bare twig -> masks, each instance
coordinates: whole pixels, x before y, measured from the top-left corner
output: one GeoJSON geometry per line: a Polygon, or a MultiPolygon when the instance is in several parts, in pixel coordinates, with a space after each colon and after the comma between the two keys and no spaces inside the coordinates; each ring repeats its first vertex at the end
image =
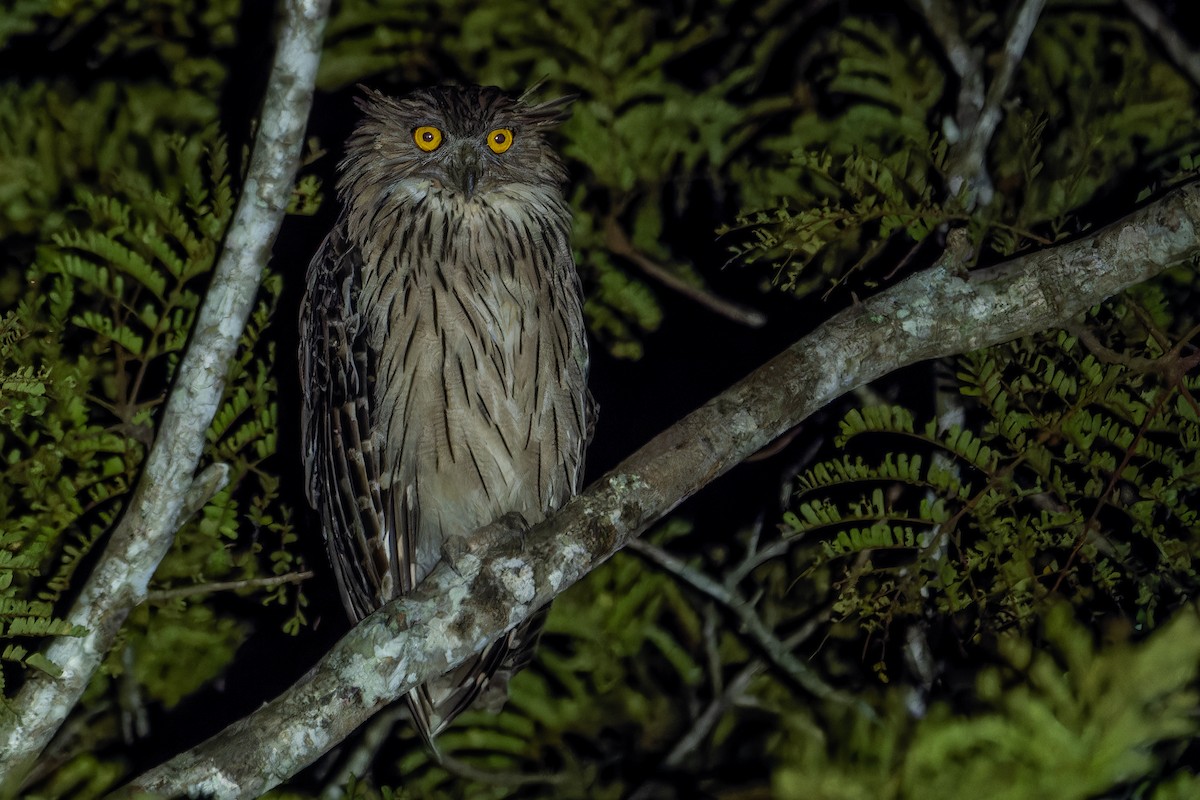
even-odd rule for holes
{"type": "MultiPolygon", "coordinates": [[[[737,674],[694,722],[685,736],[680,739],[664,759],[663,765],[672,768],[681,766],[687,755],[697,749],[699,745],[711,732],[726,709],[736,704],[739,698],[744,695],[752,679],[764,670],[766,664],[760,659],[752,659],[737,674]]],[[[813,635],[830,618],[827,612],[815,617],[781,643],[789,650],[793,650],[813,635]]]]}
{"type": "Polygon", "coordinates": [[[361,778],[367,774],[379,750],[390,735],[395,725],[408,716],[407,706],[403,704],[393,704],[373,718],[366,727],[352,752],[346,757],[338,770],[326,785],[320,796],[321,800],[341,800],[345,795],[345,788],[351,777],[361,778]]]}
{"type": "Polygon", "coordinates": [[[447,771],[461,778],[486,785],[516,788],[533,785],[551,786],[567,784],[571,776],[551,773],[528,773],[502,772],[481,768],[460,759],[442,755],[441,762],[447,771]]]}
{"type": "Polygon", "coordinates": [[[1200,254],[1200,186],[1180,187],[1156,202],[1091,235],[965,275],[954,264],[940,263],[840,313],[765,365],[658,436],[546,520],[532,527],[521,541],[501,541],[450,566],[439,565],[413,593],[394,600],[361,622],[289,690],[207,741],[143,775],[115,796],[134,797],[139,791],[171,796],[189,793],[225,798],[256,797],[320,756],[375,713],[421,683],[450,669],[551,600],[684,500],[773,439],[853,388],[913,363],[977,349],[1058,325],[1122,290],[1200,254]]]}
{"type": "Polygon", "coordinates": [[[219,462],[209,465],[194,478],[185,496],[184,503],[179,515],[179,524],[181,525],[197,513],[219,492],[228,484],[231,476],[231,469],[227,463],[219,462]]]}
{"type": "MultiPolygon", "coordinates": [[[[740,704],[748,689],[752,680],[766,668],[763,660],[755,658],[748,662],[716,695],[701,714],[697,717],[663,760],[662,766],[668,769],[677,769],[683,766],[688,756],[697,750],[714,729],[724,713],[730,708],[740,704]]],[[[782,643],[789,649],[794,649],[810,637],[821,623],[827,621],[827,615],[821,615],[820,619],[813,620],[782,643]]],[[[663,784],[651,778],[630,795],[630,800],[645,800],[656,796],[663,784]]]]}
{"type": "Polygon", "coordinates": [[[783,556],[795,543],[795,538],[785,538],[776,540],[764,547],[747,552],[742,561],[731,570],[727,578],[729,585],[735,585],[749,576],[751,572],[772,559],[783,556]]]}
{"type": "Polygon", "coordinates": [[[766,321],[765,315],[759,311],[728,301],[685,281],[635,248],[623,229],[615,219],[609,218],[605,225],[605,244],[611,252],[628,260],[663,284],[716,313],[749,327],[761,327],[766,321]]]}
{"type": "Polygon", "coordinates": [[[1002,117],[1001,107],[1046,0],[1023,0],[1005,42],[1000,65],[985,93],[983,87],[983,55],[962,38],[957,15],[951,12],[951,4],[945,0],[913,0],[922,12],[929,26],[942,44],[948,59],[961,80],[952,141],[949,187],[951,195],[957,195],[964,186],[968,189],[967,206],[990,205],[994,190],[987,168],[987,151],[1002,117]]]}
{"type": "Polygon", "coordinates": [[[693,568],[661,548],[639,539],[632,539],[626,546],[716,601],[729,610],[738,620],[744,633],[763,653],[767,659],[791,679],[818,698],[854,705],[864,714],[871,714],[870,710],[857,699],[826,684],[777,637],[755,612],[751,603],[734,591],[697,569],[693,568]]]}
{"type": "MultiPolygon", "coordinates": [[[[754,659],[738,672],[721,693],[714,698],[662,761],[662,767],[669,769],[678,769],[689,754],[695,751],[709,735],[727,709],[733,705],[737,697],[745,692],[754,677],[764,669],[762,660],[754,659]]],[[[650,800],[664,795],[665,786],[662,778],[651,777],[628,796],[630,800],[650,800]]]]}
{"type": "Polygon", "coordinates": [[[990,204],[994,190],[986,166],[986,153],[1002,117],[1001,104],[1007,96],[1018,65],[1022,59],[1046,0],[1024,0],[1004,45],[1000,67],[996,72],[988,89],[986,101],[974,129],[970,134],[960,162],[970,169],[974,169],[979,203],[985,206],[990,204]]]}
{"type": "Polygon", "coordinates": [[[181,597],[191,597],[220,592],[273,587],[284,584],[297,583],[310,579],[314,574],[311,570],[253,579],[236,580],[176,587],[148,592],[145,600],[152,602],[160,602],[181,597]]]}
{"type": "Polygon", "coordinates": [[[1123,0],[1124,4],[1134,18],[1148,31],[1159,40],[1168,56],[1188,77],[1193,84],[1200,87],[1200,52],[1190,47],[1188,43],[1157,5],[1149,0],[1123,0]]]}
{"type": "Polygon", "coordinates": [[[956,103],[955,129],[947,132],[952,144],[959,142],[973,129],[984,108],[986,97],[984,78],[983,54],[980,48],[973,47],[962,35],[962,23],[954,3],[949,0],[913,0],[913,4],[922,14],[928,27],[940,43],[950,65],[959,80],[959,91],[956,103]]]}
{"type": "Polygon", "coordinates": [[[291,193],[309,110],[329,0],[288,0],[257,140],[242,193],[205,301],[199,312],[192,340],[183,358],[139,482],[126,511],[66,619],[87,629],[83,637],[55,637],[43,653],[62,674],[33,673],[0,721],[0,795],[8,796],[20,790],[22,779],[73,708],[113,642],[129,611],[144,598],[151,575],[169,548],[185,510],[185,500],[202,453],[206,432],[220,401],[228,368],[256,296],[261,276],[291,193]]]}

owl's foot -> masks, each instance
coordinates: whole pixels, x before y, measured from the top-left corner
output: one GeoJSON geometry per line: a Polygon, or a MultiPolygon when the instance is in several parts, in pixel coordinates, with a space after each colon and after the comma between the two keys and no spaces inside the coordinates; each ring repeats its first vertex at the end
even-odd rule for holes
{"type": "Polygon", "coordinates": [[[530,525],[519,512],[509,512],[496,520],[464,536],[452,536],[444,540],[441,547],[441,558],[457,573],[464,574],[465,560],[469,557],[478,557],[480,553],[512,541],[516,536],[523,551],[525,537],[530,525]]]}

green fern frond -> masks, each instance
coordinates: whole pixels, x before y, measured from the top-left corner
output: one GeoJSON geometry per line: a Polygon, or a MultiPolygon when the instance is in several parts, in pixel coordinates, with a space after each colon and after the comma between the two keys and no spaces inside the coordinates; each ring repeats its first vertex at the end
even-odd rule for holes
{"type": "MultiPolygon", "coordinates": [[[[164,147],[178,159],[181,178],[169,194],[149,186],[143,178],[125,181],[123,194],[111,197],[80,188],[78,225],[62,227],[40,252],[31,295],[0,326],[0,376],[11,376],[0,401],[0,442],[11,457],[1,466],[0,511],[6,512],[5,547],[0,549],[0,601],[14,612],[3,623],[5,637],[22,636],[21,646],[48,636],[78,634],[53,615],[72,591],[77,569],[117,521],[138,473],[166,382],[176,367],[233,207],[230,176],[224,142],[214,135],[204,142],[167,136],[164,147]],[[69,322],[75,329],[69,340],[60,334],[69,322]]],[[[229,372],[225,395],[208,439],[207,458],[225,461],[232,478],[178,534],[155,579],[170,584],[254,577],[262,571],[303,569],[300,557],[279,550],[295,540],[288,509],[267,507],[278,502],[278,486],[258,470],[275,451],[277,419],[270,343],[263,341],[283,283],[269,277],[229,372]],[[249,513],[243,492],[256,509],[249,513]]],[[[234,618],[197,618],[194,606],[181,600],[164,603],[160,616],[131,616],[127,644],[136,659],[157,659],[138,673],[152,695],[172,704],[220,670],[246,632],[234,618]],[[167,626],[158,635],[178,637],[179,647],[163,649],[140,635],[154,623],[167,626]]],[[[277,587],[272,596],[277,604],[292,599],[297,609],[288,623],[294,632],[303,619],[300,592],[292,585],[277,587]]],[[[36,656],[8,662],[6,669],[41,668],[36,656]]],[[[108,668],[119,673],[124,652],[113,651],[108,668]]]]}
{"type": "Polygon", "coordinates": [[[899,238],[913,245],[919,244],[931,231],[956,216],[935,201],[936,184],[929,179],[945,156],[941,147],[921,160],[909,149],[878,157],[859,150],[837,158],[829,151],[804,151],[793,154],[788,172],[795,177],[797,191],[811,186],[808,196],[786,195],[776,207],[739,215],[734,225],[720,229],[720,235],[737,237],[729,249],[734,259],[748,266],[763,261],[775,269],[775,280],[784,290],[804,294],[826,279],[838,285],[852,273],[876,260],[889,242],[899,238]],[[822,273],[811,277],[803,274],[816,264],[822,273]]]}
{"type": "MultiPolygon", "coordinates": [[[[1185,386],[1161,383],[1155,361],[1175,357],[1149,338],[1121,299],[1094,311],[1086,337],[1096,352],[1086,349],[1080,337],[1056,331],[1039,336],[1037,346],[1017,342],[962,356],[957,370],[964,398],[974,399],[980,420],[940,432],[935,420],[919,428],[908,410],[884,406],[851,410],[842,421],[835,445],[848,451],[814,465],[797,478],[797,493],[784,520],[787,534],[814,551],[809,569],[823,568],[830,559],[855,554],[867,556],[839,582],[839,610],[875,630],[899,616],[919,614],[930,604],[948,614],[979,614],[974,623],[999,628],[1036,619],[1036,607],[1064,584],[1104,596],[1134,619],[1149,621],[1174,608],[1200,584],[1197,499],[1200,495],[1200,433],[1193,404],[1174,397],[1185,386]],[[1124,351],[1109,350],[1096,336],[1126,343],[1124,351]],[[908,548],[916,551],[901,561],[885,553],[908,548]],[[851,448],[877,453],[869,458],[851,448]]],[[[1170,302],[1188,305],[1185,294],[1170,302]]]]}

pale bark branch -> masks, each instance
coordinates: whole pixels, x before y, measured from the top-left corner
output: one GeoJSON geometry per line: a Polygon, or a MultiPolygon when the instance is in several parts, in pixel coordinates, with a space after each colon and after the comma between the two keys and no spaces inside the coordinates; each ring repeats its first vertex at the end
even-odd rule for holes
{"type": "Polygon", "coordinates": [[[207,741],[139,777],[123,791],[126,797],[141,791],[173,796],[254,797],[286,779],[335,745],[376,712],[422,682],[449,669],[569,587],[685,499],[784,432],[846,392],[909,364],[981,348],[1064,323],[1093,305],[1186,260],[1200,258],[1200,187],[1189,185],[1091,236],[970,273],[942,263],[842,312],[727,391],[658,436],[524,537],[459,561],[458,572],[440,565],[412,594],[389,603],[351,631],[297,683],[274,700],[207,741]]]}
{"type": "Polygon", "coordinates": [[[962,23],[951,0],[912,0],[943,49],[952,68],[959,79],[959,90],[953,124],[946,132],[952,146],[948,182],[951,196],[957,195],[964,185],[969,193],[966,199],[968,208],[989,205],[995,193],[987,166],[987,151],[1003,116],[1001,108],[1046,0],[1023,0],[1004,44],[1000,64],[986,90],[984,86],[984,52],[973,46],[962,36],[962,23]]]}
{"type": "Polygon", "coordinates": [[[0,796],[19,792],[21,780],[71,711],[111,646],[130,610],[144,599],[151,576],[168,550],[185,512],[185,502],[203,450],[206,432],[221,399],[228,368],[256,296],[261,276],[291,194],[308,117],[329,0],[287,0],[258,135],[242,193],[190,343],[180,366],[140,479],[123,516],[66,619],[88,630],[82,637],[57,637],[43,652],[62,672],[58,677],[35,672],[12,700],[11,713],[0,714],[0,796]]]}
{"type": "Polygon", "coordinates": [[[1022,59],[1046,0],[1023,0],[1001,54],[1001,63],[992,80],[987,92],[985,103],[963,144],[958,163],[979,204],[985,206],[990,205],[994,194],[994,189],[987,166],[987,152],[1002,117],[1001,105],[1007,95],[1018,65],[1022,59]]]}
{"type": "Polygon", "coordinates": [[[1190,46],[1185,38],[1177,31],[1175,26],[1165,14],[1150,0],[1123,0],[1124,4],[1134,18],[1161,43],[1167,55],[1188,77],[1193,84],[1200,87],[1200,51],[1190,46]]]}

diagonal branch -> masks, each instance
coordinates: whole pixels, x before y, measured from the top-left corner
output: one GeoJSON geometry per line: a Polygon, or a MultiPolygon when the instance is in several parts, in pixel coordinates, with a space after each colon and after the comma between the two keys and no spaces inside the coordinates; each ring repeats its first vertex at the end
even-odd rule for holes
{"type": "Polygon", "coordinates": [[[1000,65],[985,93],[984,84],[985,65],[983,50],[971,46],[960,30],[963,25],[951,0],[911,0],[922,14],[931,31],[941,44],[952,69],[959,78],[960,86],[950,139],[953,144],[948,170],[949,195],[956,196],[964,186],[968,189],[967,203],[969,207],[990,205],[995,191],[987,170],[987,151],[1002,117],[1001,108],[1046,0],[1022,0],[1000,55],[1000,65]]]}
{"type": "Polygon", "coordinates": [[[18,791],[21,779],[66,718],[110,648],[129,611],[146,597],[148,583],[186,514],[185,502],[204,447],[205,433],[221,400],[227,370],[255,299],[262,273],[291,194],[310,106],[329,0],[285,0],[283,20],[257,139],[242,194],[196,326],[162,416],[159,431],[127,509],[66,620],[88,630],[81,638],[57,637],[43,654],[62,671],[56,678],[41,672],[29,678],[0,722],[0,797],[18,791]]]}
{"type": "Polygon", "coordinates": [[[694,568],[661,548],[640,540],[631,540],[627,546],[645,558],[661,567],[719,603],[737,618],[742,633],[762,651],[767,660],[815,697],[845,704],[856,704],[860,712],[870,715],[870,709],[857,698],[826,683],[793,652],[793,648],[775,634],[756,612],[752,604],[735,590],[694,568]]]}
{"type": "Polygon", "coordinates": [[[350,631],[304,678],[277,698],[200,745],[136,779],[123,793],[130,798],[140,791],[172,796],[255,797],[312,762],[375,713],[420,683],[449,669],[560,593],[689,496],[845,392],[911,363],[977,349],[1064,323],[1091,306],[1188,259],[1200,259],[1200,185],[1192,183],[1091,236],[964,275],[953,256],[844,312],[654,439],[525,537],[459,560],[457,573],[443,563],[410,595],[389,603],[350,631]]]}
{"type": "Polygon", "coordinates": [[[1045,0],[1023,0],[1004,44],[1000,64],[987,91],[985,104],[969,130],[965,131],[965,139],[955,159],[964,177],[974,192],[979,205],[986,206],[991,204],[995,192],[987,167],[987,152],[1002,117],[1001,106],[1008,94],[1009,88],[1045,4],[1045,0]]]}
{"type": "Polygon", "coordinates": [[[1200,86],[1200,52],[1191,46],[1167,15],[1151,0],[1123,0],[1124,4],[1131,15],[1150,33],[1157,38],[1168,56],[1190,80],[1195,86],[1200,86]]]}
{"type": "Polygon", "coordinates": [[[638,250],[615,218],[610,217],[605,222],[604,244],[610,251],[632,262],[646,273],[662,283],[712,311],[733,321],[754,328],[764,326],[767,317],[763,313],[722,298],[702,287],[692,285],[638,250]]]}

